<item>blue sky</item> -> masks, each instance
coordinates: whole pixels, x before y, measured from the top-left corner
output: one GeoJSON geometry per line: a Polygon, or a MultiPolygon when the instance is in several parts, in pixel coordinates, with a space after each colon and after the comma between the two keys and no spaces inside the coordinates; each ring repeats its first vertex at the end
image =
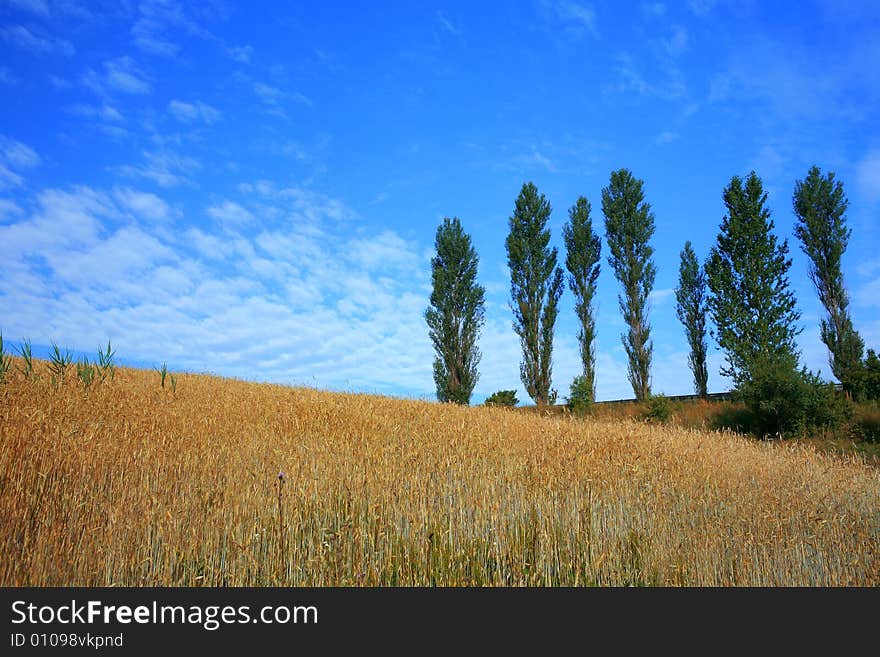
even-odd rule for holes
{"type": "MultiPolygon", "coordinates": [[[[642,180],[656,219],[655,256],[658,272],[652,303],[654,392],[685,394],[692,390],[683,331],[673,312],[679,254],[687,238],[704,259],[724,213],[720,192],[733,176],[755,169],[764,181],[779,236],[789,238],[793,262],[791,278],[802,314],[802,362],[828,375],[827,355],[818,337],[819,304],[808,279],[806,261],[792,237],[791,188],[813,163],[837,173],[851,202],[848,217],[854,235],[844,262],[855,322],[869,346],[880,346],[880,7],[873,1],[624,3],[537,2],[485,4],[368,3],[100,2],[0,0],[0,326],[5,338],[91,351],[110,337],[124,361],[267,381],[432,398],[431,351],[423,316],[428,300],[434,231],[443,216],[459,216],[475,242],[488,301],[476,402],[496,389],[516,387],[526,401],[518,373],[520,346],[512,330],[504,237],[521,183],[532,180],[551,202],[553,243],[559,246],[567,210],[581,194],[592,202],[594,224],[603,232],[600,193],[613,169],[628,167],[642,180]]],[[[598,398],[629,397],[615,281],[604,255],[598,297],[598,398]]],[[[579,368],[572,294],[566,289],[556,330],[553,383],[563,397],[579,368]]],[[[710,391],[728,388],[717,372],[723,358],[710,339],[710,391]]]]}

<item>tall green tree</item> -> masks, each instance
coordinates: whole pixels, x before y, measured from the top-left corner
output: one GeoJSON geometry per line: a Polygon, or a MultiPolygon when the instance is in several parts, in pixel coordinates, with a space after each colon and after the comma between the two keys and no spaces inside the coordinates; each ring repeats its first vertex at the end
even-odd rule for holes
{"type": "Polygon", "coordinates": [[[433,369],[438,401],[468,404],[478,377],[477,367],[481,357],[477,344],[478,334],[484,322],[484,288],[476,282],[479,259],[469,236],[463,230],[459,218],[444,218],[436,233],[435,242],[436,255],[432,259],[432,290],[429,307],[425,314],[431,340],[436,354],[433,369]]]}
{"type": "Polygon", "coordinates": [[[767,197],[760,179],[753,170],[744,181],[735,175],[723,192],[723,199],[727,212],[722,221],[716,243],[711,250],[706,266],[707,282],[711,293],[708,299],[708,309],[716,328],[715,336],[720,347],[725,351],[727,364],[721,370],[722,375],[730,377],[738,388],[749,381],[756,369],[768,366],[796,369],[798,356],[794,339],[800,331],[796,325],[800,315],[796,308],[796,300],[789,286],[788,272],[791,265],[786,239],[780,243],[773,232],[774,224],[766,204],[767,197]]]}
{"type": "Polygon", "coordinates": [[[796,182],[793,197],[794,212],[797,218],[795,233],[801,243],[802,250],[810,259],[809,275],[816,289],[827,316],[820,321],[821,338],[829,350],[829,361],[832,372],[848,393],[853,393],[862,365],[864,343],[854,326],[848,309],[849,299],[845,288],[841,262],[851,234],[846,222],[847,201],[842,184],[832,171],[823,176],[819,168],[813,165],[804,180],[796,182]]]}
{"type": "Polygon", "coordinates": [[[675,293],[677,302],[676,309],[677,316],[684,326],[689,347],[688,363],[693,375],[695,392],[702,398],[706,398],[708,377],[707,362],[706,323],[706,302],[707,290],[705,272],[698,261],[690,240],[686,242],[680,254],[679,281],[675,293]]]}
{"type": "Polygon", "coordinates": [[[581,196],[569,210],[569,221],[563,228],[563,235],[566,248],[566,267],[569,273],[569,286],[575,296],[575,309],[580,325],[578,338],[583,369],[584,385],[591,391],[591,400],[595,400],[595,320],[593,302],[597,286],[597,280],[600,273],[601,241],[593,229],[591,217],[591,205],[585,197],[581,196]]]}
{"type": "Polygon", "coordinates": [[[628,377],[637,400],[646,400],[650,395],[650,370],[653,346],[650,340],[649,307],[648,300],[654,284],[656,273],[650,241],[655,229],[654,216],[648,203],[644,200],[643,181],[635,178],[629,170],[621,169],[611,173],[610,184],[602,190],[602,208],[605,219],[606,238],[610,252],[609,263],[623,289],[623,294],[618,296],[619,306],[628,329],[621,337],[628,359],[628,377]]]}
{"type": "Polygon", "coordinates": [[[551,211],[551,205],[532,182],[524,183],[515,203],[514,211],[509,220],[509,234],[505,240],[511,279],[511,306],[514,317],[513,327],[520,339],[523,352],[523,360],[520,366],[521,379],[527,392],[539,407],[545,405],[550,401],[551,394],[553,331],[558,312],[558,302],[563,290],[563,270],[557,266],[557,248],[549,248],[550,230],[546,227],[551,211]]]}

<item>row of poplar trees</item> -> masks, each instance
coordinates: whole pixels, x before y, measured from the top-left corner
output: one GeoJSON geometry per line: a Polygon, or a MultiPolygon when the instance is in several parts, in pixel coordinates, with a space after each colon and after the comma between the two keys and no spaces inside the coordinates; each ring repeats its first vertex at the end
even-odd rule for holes
{"type": "MultiPolygon", "coordinates": [[[[712,334],[727,358],[721,372],[738,388],[750,380],[759,367],[774,366],[797,369],[799,355],[795,343],[800,315],[787,277],[791,265],[787,241],[777,239],[761,180],[753,171],[744,179],[734,176],[722,194],[726,210],[716,242],[702,266],[689,240],[681,251],[676,310],[687,337],[695,391],[702,396],[707,395],[707,318],[715,325],[712,334]]],[[[506,248],[510,273],[513,326],[522,344],[521,381],[538,406],[556,402],[551,386],[554,327],[565,280],[556,247],[550,247],[550,203],[530,181],[523,185],[510,217],[506,248]]],[[[484,321],[484,288],[477,283],[478,257],[458,218],[445,218],[437,230],[432,270],[433,290],[425,317],[435,352],[434,375],[438,400],[468,404],[477,379],[480,354],[476,341],[484,321]]],[[[821,322],[821,338],[828,348],[832,372],[848,392],[854,388],[865,346],[851,320],[840,262],[850,236],[845,215],[848,204],[841,181],[813,166],[804,180],[796,182],[793,197],[797,237],[810,262],[810,275],[826,313],[821,322]]],[[[626,169],[615,170],[600,194],[609,264],[620,285],[618,302],[627,330],[621,337],[628,361],[628,377],[637,400],[649,398],[652,351],[649,298],[657,275],[650,242],[655,230],[654,215],[644,197],[643,182],[626,169]]],[[[582,370],[575,383],[594,400],[596,377],[596,329],[594,300],[600,271],[601,241],[593,226],[589,200],[581,196],[569,210],[563,230],[569,286],[574,296],[582,370]]]]}

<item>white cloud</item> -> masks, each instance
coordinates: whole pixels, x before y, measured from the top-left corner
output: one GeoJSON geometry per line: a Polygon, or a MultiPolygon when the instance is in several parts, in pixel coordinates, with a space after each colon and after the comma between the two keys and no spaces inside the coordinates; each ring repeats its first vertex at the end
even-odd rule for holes
{"type": "Polygon", "coordinates": [[[16,168],[33,168],[39,165],[41,161],[39,156],[33,149],[19,141],[0,135],[0,162],[16,168]]]}
{"type": "Polygon", "coordinates": [[[7,199],[0,199],[0,222],[4,222],[8,219],[17,217],[23,215],[23,210],[14,202],[7,199]]]}
{"type": "Polygon", "coordinates": [[[671,143],[675,141],[680,137],[679,133],[672,131],[664,131],[659,134],[655,140],[658,145],[667,144],[671,143]]]}
{"type": "Polygon", "coordinates": [[[103,63],[103,72],[99,73],[92,69],[87,69],[82,78],[84,84],[100,95],[107,96],[114,92],[119,92],[132,95],[145,95],[151,92],[151,84],[132,58],[128,56],[124,56],[108,60],[103,63]]]}
{"type": "Polygon", "coordinates": [[[568,23],[578,29],[583,30],[595,35],[597,33],[596,26],[596,15],[594,9],[590,6],[568,0],[564,0],[556,3],[555,10],[559,19],[568,23]]]}
{"type": "Polygon", "coordinates": [[[171,114],[177,119],[182,122],[191,122],[199,120],[209,124],[216,122],[220,116],[220,112],[215,108],[203,102],[188,103],[180,100],[173,100],[169,102],[168,109],[171,114]]]}
{"type": "Polygon", "coordinates": [[[76,53],[72,43],[63,39],[59,39],[43,34],[36,34],[22,25],[12,25],[0,29],[0,35],[6,41],[35,55],[60,54],[64,56],[71,56],[76,53]]]}
{"type": "Polygon", "coordinates": [[[114,168],[117,172],[128,177],[138,177],[151,180],[163,188],[172,187],[191,183],[189,176],[201,167],[201,163],[194,158],[168,150],[144,152],[144,163],[140,165],[125,165],[114,168]]]}
{"type": "Polygon", "coordinates": [[[254,221],[254,217],[252,213],[237,203],[225,199],[222,203],[213,205],[207,208],[206,213],[226,227],[239,227],[250,224],[254,221]]]}
{"type": "Polygon", "coordinates": [[[428,280],[427,264],[421,262],[422,249],[391,231],[353,237],[337,219],[344,204],[315,192],[270,186],[279,204],[282,194],[297,200],[295,212],[278,211],[279,226],[251,236],[232,230],[189,229],[161,235],[138,225],[130,216],[131,190],[100,191],[87,188],[43,191],[32,214],[16,214],[12,224],[0,226],[0,241],[13,252],[0,263],[6,285],[0,288],[0,305],[21,308],[4,329],[43,345],[54,339],[73,349],[89,349],[110,336],[121,358],[150,362],[166,360],[172,368],[215,371],[228,375],[334,388],[430,395],[432,388],[430,347],[422,320],[428,280]],[[62,249],[57,235],[66,236],[62,249]]]}
{"type": "Polygon", "coordinates": [[[436,13],[437,19],[442,28],[450,34],[459,38],[462,34],[461,30],[442,12],[438,10],[436,13]]]}
{"type": "Polygon", "coordinates": [[[107,84],[112,88],[130,94],[144,94],[149,93],[151,88],[149,83],[144,79],[143,75],[137,68],[133,59],[127,56],[123,56],[104,63],[107,84]]]}
{"type": "Polygon", "coordinates": [[[105,104],[101,106],[96,106],[85,104],[77,104],[70,107],[70,112],[76,115],[86,118],[96,119],[113,122],[124,122],[124,117],[117,109],[109,105],[105,104]]]}
{"type": "Polygon", "coordinates": [[[37,153],[33,149],[19,141],[0,135],[0,190],[8,188],[21,186],[25,178],[19,173],[23,169],[30,169],[39,165],[41,160],[37,153]]]}
{"type": "Polygon", "coordinates": [[[154,194],[137,191],[131,188],[126,187],[114,189],[114,197],[121,207],[135,216],[153,223],[164,223],[179,215],[163,200],[154,194]]]}
{"type": "Polygon", "coordinates": [[[686,29],[680,25],[672,25],[672,33],[668,38],[664,40],[664,46],[668,53],[674,57],[680,55],[687,49],[688,43],[688,34],[686,29]]]}
{"type": "Polygon", "coordinates": [[[253,55],[253,47],[249,45],[237,47],[227,47],[227,53],[230,58],[239,63],[250,63],[253,55]]]}
{"type": "Polygon", "coordinates": [[[874,200],[880,199],[880,150],[873,150],[864,157],[857,165],[857,179],[860,189],[869,199],[874,200]]]}
{"type": "Polygon", "coordinates": [[[287,117],[285,106],[288,100],[299,104],[311,107],[313,103],[310,98],[297,91],[289,91],[257,81],[252,83],[252,89],[261,102],[268,113],[284,118],[287,117]]]}
{"type": "Polygon", "coordinates": [[[673,288],[667,288],[663,289],[658,289],[652,290],[648,297],[653,306],[661,306],[666,303],[667,300],[674,296],[675,292],[673,288]]]}

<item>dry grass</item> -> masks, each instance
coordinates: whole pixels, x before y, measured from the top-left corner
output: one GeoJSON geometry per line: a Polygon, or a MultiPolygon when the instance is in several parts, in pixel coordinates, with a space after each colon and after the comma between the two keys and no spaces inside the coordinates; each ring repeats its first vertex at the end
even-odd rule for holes
{"type": "Polygon", "coordinates": [[[179,375],[176,393],[159,387],[157,373],[120,369],[115,379],[84,392],[73,380],[53,389],[46,375],[30,383],[17,373],[0,390],[0,585],[681,585],[880,585],[880,473],[856,458],[841,459],[798,445],[761,443],[734,435],[645,424],[637,421],[543,417],[501,409],[473,408],[255,384],[198,375],[179,375]],[[286,473],[280,517],[276,484],[279,470],[286,473]]]}

